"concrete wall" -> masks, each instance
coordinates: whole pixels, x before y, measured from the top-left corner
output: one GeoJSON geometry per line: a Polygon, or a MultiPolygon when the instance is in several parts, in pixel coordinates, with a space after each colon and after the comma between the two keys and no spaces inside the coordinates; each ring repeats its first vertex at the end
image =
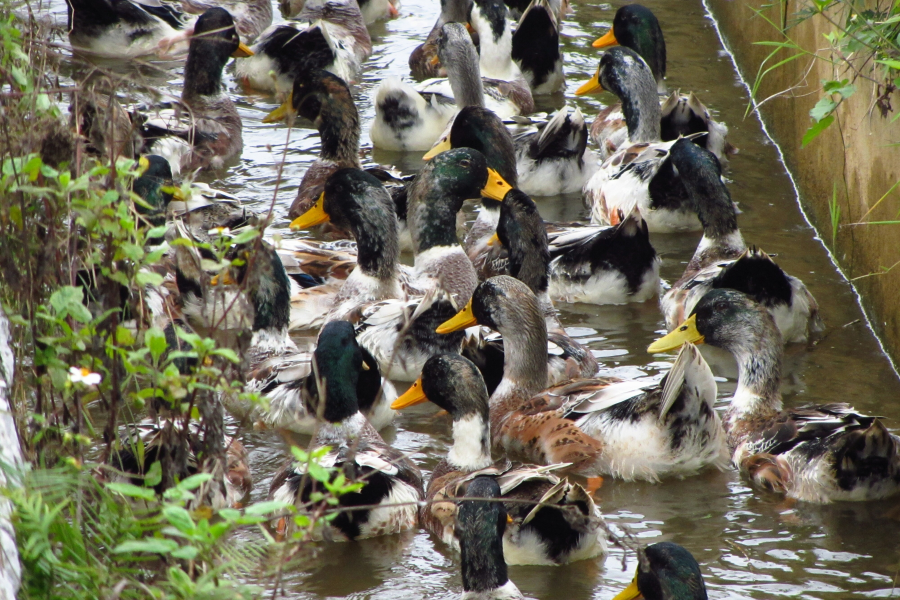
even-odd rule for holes
{"type": "MultiPolygon", "coordinates": [[[[866,312],[896,365],[900,365],[900,225],[851,225],[855,223],[900,219],[900,185],[866,216],[865,215],[900,178],[900,144],[900,126],[900,120],[890,122],[900,111],[900,92],[894,90],[888,97],[895,112],[883,117],[874,102],[885,91],[844,66],[835,66],[829,61],[806,56],[779,67],[767,75],[756,94],[757,103],[771,97],[759,110],[768,130],[783,151],[787,166],[801,190],[801,204],[824,242],[829,246],[844,272],[861,295],[866,312]],[[820,80],[839,80],[847,78],[857,85],[857,92],[837,109],[835,122],[805,148],[800,148],[803,135],[813,122],[808,113],[822,96],[820,80]],[[836,185],[841,224],[832,243],[831,198],[836,185]]],[[[802,47],[830,60],[828,42],[822,37],[835,29],[824,17],[817,16],[791,27],[794,13],[809,0],[706,0],[746,82],[752,86],[762,62],[773,48],[754,44],[759,41],[784,41],[785,35],[802,47]],[[753,12],[760,11],[770,22],[753,12]]],[[[827,14],[837,23],[845,22],[846,15],[834,10],[827,14]]],[[[782,50],[767,66],[796,53],[782,50]]],[[[871,69],[862,72],[874,78],[871,69]]]]}

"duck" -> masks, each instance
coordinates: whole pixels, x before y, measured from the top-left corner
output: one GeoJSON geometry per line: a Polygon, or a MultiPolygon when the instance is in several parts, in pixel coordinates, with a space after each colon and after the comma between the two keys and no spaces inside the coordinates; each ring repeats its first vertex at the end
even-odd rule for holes
{"type": "MultiPolygon", "coordinates": [[[[334,519],[319,521],[317,528],[312,531],[311,539],[356,540],[401,532],[417,527],[418,503],[424,499],[423,479],[420,471],[409,458],[386,443],[360,411],[357,393],[360,374],[363,370],[363,353],[357,341],[353,326],[348,321],[335,321],[323,326],[314,354],[317,395],[325,403],[311,412],[322,415],[313,444],[316,448],[329,447],[319,464],[343,474],[350,482],[360,482],[363,486],[359,490],[340,495],[336,506],[348,510],[338,513],[334,519]]],[[[308,515],[310,498],[316,492],[325,491],[320,483],[307,475],[306,465],[289,461],[274,475],[267,499],[289,503],[308,515]]]]}
{"type": "MultiPolygon", "coordinates": [[[[363,0],[358,3],[365,25],[370,25],[380,20],[399,16],[400,0],[363,0]]],[[[306,0],[279,0],[279,6],[285,18],[292,18],[301,13],[307,2],[306,0]]]]}
{"type": "MultiPolygon", "coordinates": [[[[198,455],[202,455],[208,432],[201,436],[201,424],[197,421],[190,421],[190,434],[184,436],[184,423],[182,419],[146,418],[130,427],[122,438],[117,449],[113,450],[104,463],[107,473],[102,475],[104,480],[144,485],[144,479],[155,462],[165,460],[162,456],[166,439],[174,439],[181,449],[175,451],[184,453],[184,471],[180,474],[170,474],[172,480],[188,477],[202,471],[198,455]]],[[[220,439],[225,460],[224,473],[219,471],[220,482],[207,490],[207,499],[213,508],[240,507],[252,491],[252,478],[247,451],[239,439],[233,436],[225,436],[220,439]]],[[[164,485],[162,481],[154,487],[159,494],[164,490],[164,485]]]]}
{"type": "Polygon", "coordinates": [[[638,563],[633,580],[624,590],[615,596],[612,600],[636,600],[640,598],[647,600],[707,600],[708,597],[704,580],[698,563],[691,553],[682,546],[672,542],[659,542],[638,550],[638,563]]]}
{"type": "Polygon", "coordinates": [[[355,82],[362,64],[372,54],[372,43],[356,0],[307,0],[297,16],[269,27],[261,33],[251,48],[255,56],[235,66],[235,75],[246,87],[282,96],[291,92],[294,78],[307,71],[314,72],[322,68],[347,82],[355,82]]]}
{"type": "Polygon", "coordinates": [[[302,230],[327,222],[350,231],[357,243],[356,266],[344,279],[333,278],[324,284],[314,287],[292,296],[291,329],[312,329],[332,320],[342,320],[350,317],[361,305],[388,299],[396,299],[405,296],[400,281],[398,223],[391,198],[378,180],[370,174],[359,169],[343,168],[333,173],[328,179],[318,201],[310,210],[291,222],[291,230],[302,230]]]}
{"type": "MultiPolygon", "coordinates": [[[[555,17],[557,23],[561,23],[565,16],[573,12],[569,0],[549,0],[548,5],[550,13],[555,17]]],[[[523,19],[526,10],[531,4],[530,0],[504,0],[512,18],[520,23],[523,19]]]]}
{"type": "Polygon", "coordinates": [[[533,200],[523,193],[510,192],[502,204],[496,239],[508,253],[508,269],[510,274],[527,283],[544,305],[553,301],[601,304],[617,304],[645,301],[658,295],[661,285],[659,274],[660,259],[650,242],[648,228],[636,210],[615,226],[605,227],[588,226],[562,229],[556,228],[549,234],[533,200]]]}
{"type": "MultiPolygon", "coordinates": [[[[595,155],[587,146],[587,128],[579,108],[570,112],[569,106],[565,105],[538,129],[522,132],[513,137],[498,116],[488,109],[474,106],[465,107],[455,118],[447,134],[442,136],[423,158],[427,160],[446,149],[465,146],[473,147],[483,152],[496,163],[502,162],[507,176],[514,171],[516,175],[513,185],[530,196],[548,196],[579,192],[597,168],[595,155]],[[509,146],[513,148],[512,152],[507,151],[509,146]]],[[[499,211],[498,206],[487,206],[486,210],[499,211]]],[[[496,227],[496,218],[490,220],[496,227]]]]}
{"type": "Polygon", "coordinates": [[[375,115],[370,132],[373,145],[380,149],[398,151],[429,150],[444,132],[454,115],[464,106],[486,106],[502,117],[532,112],[534,108],[530,92],[526,96],[521,93],[521,87],[511,86],[506,82],[492,82],[481,78],[477,53],[465,26],[459,23],[447,23],[442,26],[437,39],[438,50],[448,78],[427,80],[415,88],[395,77],[386,78],[376,89],[374,97],[375,115]]]}
{"type": "Polygon", "coordinates": [[[240,154],[243,147],[241,119],[222,82],[222,73],[229,57],[249,57],[253,53],[240,41],[232,18],[224,8],[210,8],[197,19],[192,37],[184,70],[184,83],[180,104],[176,104],[174,110],[158,109],[155,116],[137,115],[144,144],[141,153],[161,155],[168,160],[174,174],[204,168],[221,169],[226,161],[240,154]]]}
{"type": "MultiPolygon", "coordinates": [[[[595,48],[604,48],[618,44],[631,49],[645,60],[657,84],[657,94],[667,95],[666,74],[666,47],[662,30],[656,17],[651,10],[639,4],[629,4],[619,8],[615,15],[612,28],[603,36],[592,43],[595,48]]],[[[712,151],[724,166],[728,163],[728,155],[736,154],[738,150],[727,141],[728,128],[725,124],[715,121],[706,107],[693,92],[686,94],[676,91],[666,97],[661,107],[661,140],[670,141],[680,136],[703,132],[708,134],[695,139],[697,143],[712,151]]],[[[616,104],[602,110],[591,126],[591,138],[601,151],[601,157],[605,159],[626,141],[626,124],[621,104],[616,104]]]]}
{"type": "Polygon", "coordinates": [[[505,460],[495,462],[491,456],[488,395],[482,376],[474,364],[459,355],[443,354],[429,358],[416,382],[391,405],[397,411],[429,400],[448,412],[453,421],[453,443],[447,456],[435,466],[425,494],[426,503],[420,510],[420,521],[423,527],[451,547],[458,548],[457,504],[454,499],[463,496],[470,481],[477,476],[491,475],[497,478],[503,498],[513,501],[503,504],[511,519],[503,536],[503,551],[508,565],[537,564],[556,565],[606,555],[606,528],[598,508],[582,486],[560,478],[553,473],[553,468],[511,463],[505,460]]]}
{"type": "Polygon", "coordinates": [[[738,385],[723,418],[733,465],[755,486],[800,501],[823,504],[838,501],[866,501],[890,497],[900,492],[900,438],[890,433],[879,418],[862,414],[846,403],[813,404],[784,409],[780,388],[783,358],[783,343],[777,326],[767,308],[740,291],[729,289],[712,289],[701,298],[685,321],[673,331],[650,345],[648,351],[652,353],[668,352],[688,343],[709,345],[730,352],[738,364],[738,385]]]}
{"type": "Polygon", "coordinates": [[[467,23],[469,14],[472,4],[472,0],[440,0],[441,11],[435,24],[423,44],[416,47],[410,55],[409,62],[411,77],[417,81],[446,76],[447,72],[442,65],[437,50],[437,42],[442,26],[448,22],[467,23]]]}
{"type": "MultiPolygon", "coordinates": [[[[502,542],[508,518],[501,502],[470,499],[460,502],[457,518],[463,587],[462,600],[524,600],[524,596],[513,582],[509,580],[502,542]]],[[[501,496],[499,483],[492,477],[482,476],[474,478],[466,488],[465,496],[469,498],[483,498],[494,500],[501,496]]]]}
{"type": "Polygon", "coordinates": [[[193,32],[195,18],[186,14],[171,3],[123,0],[67,0],[68,29],[71,46],[77,51],[99,56],[125,59],[168,54],[175,51],[184,52],[187,48],[187,41],[193,32]]]}
{"type": "Polygon", "coordinates": [[[468,25],[478,40],[479,68],[483,81],[491,87],[498,87],[518,105],[522,107],[522,111],[533,112],[534,104],[531,89],[517,63],[513,60],[512,51],[513,31],[507,8],[502,0],[474,0],[469,16],[468,25]]]}
{"type": "Polygon", "coordinates": [[[801,280],[786,273],[764,252],[757,248],[748,248],[738,227],[736,211],[728,190],[722,180],[720,164],[712,153],[682,138],[673,145],[669,159],[678,171],[703,226],[703,236],[683,275],[661,298],[660,305],[670,331],[679,325],[708,291],[719,288],[733,288],[748,294],[770,311],[785,343],[806,342],[811,336],[824,330],[817,302],[801,280]]]}
{"type": "Polygon", "coordinates": [[[523,75],[530,88],[533,95],[548,95],[560,92],[565,86],[565,77],[563,69],[563,58],[559,42],[559,19],[549,0],[530,0],[518,21],[517,26],[512,38],[511,56],[523,75]]]}
{"type": "Polygon", "coordinates": [[[536,297],[524,283],[503,274],[481,283],[464,309],[436,330],[442,334],[478,324],[490,327],[504,335],[506,353],[502,380],[490,398],[491,438],[495,449],[538,465],[570,463],[565,471],[589,477],[611,476],[626,480],[656,481],[665,476],[685,477],[708,467],[725,468],[729,462],[723,426],[714,408],[716,386],[711,371],[695,346],[686,346],[662,381],[624,381],[613,378],[580,378],[549,387],[546,370],[538,367],[546,360],[546,325],[536,297]]]}
{"type": "Polygon", "coordinates": [[[434,329],[468,301],[477,284],[477,277],[471,262],[458,241],[455,228],[457,215],[465,199],[483,196],[502,200],[511,186],[496,172],[488,168],[485,157],[475,149],[463,148],[445,152],[428,162],[408,188],[408,220],[415,257],[413,270],[414,286],[419,293],[408,297],[367,304],[356,311],[353,320],[357,327],[360,342],[378,361],[382,371],[394,380],[414,381],[428,357],[436,353],[458,351],[463,335],[445,336],[435,335],[434,329]]]}
{"type": "Polygon", "coordinates": [[[346,82],[328,71],[319,70],[314,73],[297,77],[294,81],[291,93],[282,105],[264,118],[264,122],[269,123],[291,118],[295,115],[311,120],[319,132],[321,143],[319,155],[303,176],[296,197],[292,203],[288,213],[289,218],[296,219],[312,207],[319,199],[329,177],[335,172],[344,168],[361,168],[359,156],[360,123],[359,114],[346,82]]]}
{"type": "MultiPolygon", "coordinates": [[[[316,404],[315,389],[308,380],[312,369],[312,354],[299,349],[289,335],[291,284],[278,252],[266,242],[255,240],[232,247],[227,256],[233,265],[211,279],[200,272],[201,258],[179,245],[177,280],[181,291],[184,316],[197,332],[205,335],[211,330],[234,337],[241,356],[247,391],[256,393],[267,400],[267,405],[251,403],[235,394],[223,394],[224,406],[235,416],[263,428],[286,430],[308,435],[314,431],[317,423],[309,407],[316,404]]],[[[380,430],[392,422],[391,402],[397,395],[393,385],[381,376],[378,364],[372,356],[364,353],[366,365],[357,402],[374,427],[380,430]]]]}
{"type": "Polygon", "coordinates": [[[250,45],[267,28],[272,24],[273,16],[272,2],[265,0],[181,0],[181,6],[186,13],[198,15],[213,7],[220,7],[226,9],[234,19],[237,30],[243,42],[250,45]]]}

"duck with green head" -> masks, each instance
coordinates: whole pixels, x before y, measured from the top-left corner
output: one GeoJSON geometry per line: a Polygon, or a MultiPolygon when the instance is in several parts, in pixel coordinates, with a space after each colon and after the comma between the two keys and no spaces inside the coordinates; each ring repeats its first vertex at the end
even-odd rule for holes
{"type": "Polygon", "coordinates": [[[682,138],[672,146],[669,160],[677,170],[703,227],[703,236],[683,275],[661,298],[660,307],[666,319],[667,328],[671,330],[681,323],[701,298],[712,288],[733,288],[748,294],[767,308],[775,320],[785,342],[804,342],[823,329],[816,301],[802,281],[785,273],[765,252],[756,248],[748,248],[737,225],[736,208],[722,179],[719,162],[712,153],[682,138]]]}
{"type": "Polygon", "coordinates": [[[612,600],[707,600],[707,594],[704,580],[697,561],[690,552],[680,545],[670,542],[660,542],[638,550],[638,564],[634,578],[628,586],[612,600]]]}
{"type": "Polygon", "coordinates": [[[611,475],[627,480],[640,479],[655,481],[664,476],[687,476],[711,465],[722,469],[727,463],[724,431],[713,406],[716,386],[708,366],[693,346],[686,347],[662,382],[622,381],[612,378],[576,379],[548,388],[547,370],[539,368],[546,362],[547,330],[537,298],[525,284],[508,276],[496,276],[480,284],[466,308],[441,326],[437,332],[452,332],[478,323],[500,332],[504,338],[505,358],[502,380],[490,398],[491,435],[496,448],[537,464],[571,463],[569,469],[584,476],[611,475]]]}
{"type": "Polygon", "coordinates": [[[800,500],[818,503],[871,500],[885,498],[900,492],[900,438],[890,433],[878,417],[863,415],[844,402],[784,409],[780,390],[783,355],[783,342],[775,322],[767,309],[743,293],[732,289],[713,289],[701,298],[688,318],[672,332],[652,344],[648,349],[652,353],[666,352],[690,343],[705,343],[731,352],[738,364],[738,386],[723,419],[734,466],[756,486],[800,500]]]}
{"type": "MultiPolygon", "coordinates": [[[[418,503],[424,498],[421,472],[404,454],[385,443],[360,410],[357,392],[365,364],[363,351],[357,342],[353,326],[345,321],[335,321],[323,327],[314,353],[315,377],[308,378],[306,386],[314,389],[318,404],[309,407],[310,413],[318,417],[315,441],[316,448],[326,446],[331,448],[321,460],[320,465],[335,468],[352,482],[363,482],[362,489],[339,496],[338,505],[345,510],[313,532],[313,539],[354,540],[401,532],[417,526],[418,503]]],[[[272,479],[268,499],[287,502],[306,512],[313,494],[325,491],[320,483],[307,475],[306,465],[289,461],[272,479]]]]}
{"type": "MultiPolygon", "coordinates": [[[[593,46],[598,49],[618,45],[629,48],[642,57],[649,67],[657,84],[657,93],[663,96],[666,92],[666,48],[663,33],[656,16],[647,8],[639,4],[629,4],[619,8],[615,15],[612,28],[602,37],[594,41],[593,46]]],[[[710,115],[709,111],[694,93],[685,94],[675,91],[664,100],[661,107],[661,140],[670,141],[684,135],[706,132],[704,136],[697,138],[696,142],[714,153],[723,164],[727,164],[727,155],[736,153],[737,149],[726,141],[728,130],[724,123],[717,122],[710,115]]],[[[606,158],[628,141],[622,104],[614,104],[600,111],[591,128],[591,139],[601,148],[601,156],[606,158]]]]}
{"type": "Polygon", "coordinates": [[[420,509],[420,520],[424,528],[452,547],[458,547],[458,507],[454,499],[464,495],[467,484],[477,475],[488,474],[497,477],[510,521],[503,536],[504,555],[508,564],[562,564],[599,556],[606,553],[606,532],[600,512],[589,495],[580,485],[561,479],[553,473],[554,468],[512,463],[506,460],[495,462],[491,456],[488,393],[481,375],[475,365],[459,355],[444,354],[432,357],[426,362],[421,375],[405,394],[392,403],[393,409],[402,409],[428,401],[447,411],[453,420],[453,443],[447,456],[434,469],[426,493],[427,504],[420,509]]]}
{"type": "Polygon", "coordinates": [[[182,110],[159,109],[152,115],[141,115],[141,134],[144,140],[143,153],[161,155],[168,160],[176,177],[182,170],[191,171],[201,168],[221,169],[228,159],[240,154],[243,147],[241,119],[223,84],[222,73],[230,57],[247,57],[253,54],[240,40],[231,15],[223,8],[210,8],[198,18],[191,39],[184,71],[184,82],[181,98],[182,110]]]}

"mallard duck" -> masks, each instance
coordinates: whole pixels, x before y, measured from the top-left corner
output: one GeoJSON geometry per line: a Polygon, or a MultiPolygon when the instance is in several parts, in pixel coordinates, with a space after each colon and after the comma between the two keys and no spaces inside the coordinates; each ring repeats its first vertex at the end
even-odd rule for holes
{"type": "MultiPolygon", "coordinates": [[[[105,464],[119,472],[111,476],[104,473],[104,479],[115,481],[126,481],[138,485],[144,485],[144,478],[154,463],[167,458],[162,456],[163,448],[168,442],[179,457],[173,461],[175,466],[183,465],[184,471],[176,477],[186,477],[198,473],[201,466],[197,457],[202,454],[203,446],[209,436],[207,431],[201,439],[201,425],[193,419],[190,423],[190,433],[185,436],[183,420],[147,418],[128,428],[127,434],[123,436],[117,449],[105,460],[105,464]]],[[[214,508],[240,506],[241,502],[249,496],[252,488],[252,478],[246,449],[236,437],[225,436],[222,448],[225,456],[224,472],[218,470],[219,481],[210,486],[207,498],[214,508]]],[[[161,481],[156,487],[158,493],[164,489],[161,481]]],[[[175,480],[176,474],[169,474],[175,480]]]]}
{"type": "Polygon", "coordinates": [[[226,9],[234,19],[237,30],[243,41],[248,44],[252,43],[265,29],[271,25],[273,18],[272,2],[268,0],[181,0],[181,5],[186,12],[193,14],[201,14],[210,8],[219,7],[226,9]]]}
{"type": "Polygon", "coordinates": [[[608,378],[578,379],[547,389],[547,370],[540,368],[546,358],[547,331],[537,299],[524,283],[507,276],[499,276],[483,281],[464,310],[438,328],[439,333],[455,331],[478,323],[499,331],[504,336],[505,358],[503,379],[490,398],[491,437],[496,448],[538,464],[571,463],[570,470],[586,476],[611,475],[627,480],[640,479],[655,481],[664,476],[686,476],[710,465],[723,468],[728,461],[723,428],[713,407],[716,388],[712,373],[694,346],[686,347],[662,382],[622,381],[608,378]]]}
{"type": "MultiPolygon", "coordinates": [[[[285,429],[309,435],[316,427],[315,414],[309,412],[310,406],[316,404],[315,389],[307,380],[312,368],[310,354],[299,350],[289,335],[291,284],[277,251],[264,241],[256,250],[254,241],[234,247],[229,254],[229,259],[240,259],[222,274],[209,279],[202,274],[200,257],[179,246],[177,279],[183,302],[183,311],[189,322],[202,333],[212,330],[237,333],[248,391],[257,392],[268,401],[268,406],[253,405],[232,394],[224,394],[223,401],[232,414],[270,428],[285,429]]],[[[392,415],[388,405],[397,395],[392,385],[381,377],[378,364],[370,355],[365,354],[366,368],[358,401],[361,408],[377,429],[390,423],[392,415]]]]}
{"type": "Polygon", "coordinates": [[[292,328],[310,328],[320,326],[328,321],[348,319],[361,305],[371,302],[399,298],[403,295],[399,279],[399,263],[398,224],[391,198],[377,179],[363,170],[349,168],[336,171],[328,179],[318,201],[312,208],[291,223],[292,230],[305,229],[327,221],[350,231],[357,242],[357,267],[343,280],[335,279],[292,297],[292,328]],[[316,296],[316,302],[310,302],[309,296],[316,296]]]}
{"type": "MultiPolygon", "coordinates": [[[[331,450],[319,461],[322,466],[335,468],[349,480],[365,483],[360,490],[339,496],[338,506],[346,508],[360,506],[364,508],[342,512],[322,526],[330,530],[329,539],[342,540],[361,539],[394,533],[417,527],[418,504],[424,497],[422,476],[418,468],[403,454],[385,443],[359,409],[357,393],[359,379],[363,366],[363,353],[357,342],[352,325],[344,321],[335,321],[323,327],[315,354],[317,396],[324,399],[324,406],[313,411],[322,414],[315,441],[317,447],[328,446],[331,450]]],[[[302,509],[316,491],[324,491],[321,484],[306,475],[306,465],[289,462],[274,476],[269,492],[269,499],[295,504],[302,509]]],[[[322,530],[313,532],[314,537],[321,536],[322,530]]]]}
{"type": "Polygon", "coordinates": [[[735,208],[727,188],[721,178],[721,169],[717,160],[710,152],[682,138],[673,145],[669,159],[678,171],[703,226],[704,235],[683,275],[662,297],[660,303],[669,330],[673,329],[689,315],[697,303],[709,290],[717,288],[732,288],[746,293],[769,310],[776,322],[785,342],[805,342],[811,333],[822,331],[817,302],[801,280],[786,274],[764,251],[748,248],[738,228],[735,208]]]}
{"type": "Polygon", "coordinates": [[[672,332],[652,344],[648,349],[651,353],[667,352],[687,343],[706,343],[732,353],[738,364],[738,385],[724,419],[733,464],[756,485],[800,500],[819,503],[871,500],[888,497],[900,491],[900,438],[889,433],[879,418],[858,414],[849,404],[839,403],[806,406],[784,410],[780,393],[783,345],[776,323],[767,309],[741,292],[729,289],[714,289],[703,296],[685,321],[672,332]]]}
{"type": "MultiPolygon", "coordinates": [[[[570,114],[568,106],[564,106],[536,131],[526,131],[513,137],[495,113],[482,107],[469,106],[461,110],[454,120],[449,130],[424,156],[425,161],[448,148],[471,147],[484,153],[493,167],[506,177],[515,173],[515,182],[508,178],[512,185],[533,196],[546,196],[578,192],[597,168],[593,154],[587,147],[587,129],[579,108],[570,114]]],[[[485,210],[494,211],[494,217],[489,219],[491,232],[496,226],[496,213],[500,206],[485,203],[485,210]]]]}
{"type": "Polygon", "coordinates": [[[508,273],[527,283],[529,279],[536,283],[528,286],[540,297],[544,295],[557,301],[608,304],[644,301],[657,295],[660,287],[659,259],[650,242],[646,225],[636,210],[614,227],[577,227],[553,231],[548,237],[544,223],[533,201],[526,195],[515,190],[507,195],[501,208],[501,215],[497,230],[497,239],[508,252],[508,273]]]}
{"type": "Polygon", "coordinates": [[[375,115],[370,134],[374,146],[386,150],[405,151],[430,149],[444,132],[448,124],[458,110],[466,106],[485,106],[503,117],[532,112],[534,108],[530,93],[525,97],[520,94],[520,89],[505,82],[495,82],[481,79],[477,52],[465,27],[459,23],[444,24],[437,39],[438,51],[447,72],[447,79],[428,80],[415,88],[395,78],[387,78],[375,89],[375,115]]]}
{"type": "Polygon", "coordinates": [[[170,3],[162,2],[119,0],[67,0],[69,39],[74,49],[102,56],[127,59],[144,56],[166,54],[172,50],[171,45],[178,43],[177,50],[184,51],[193,29],[195,18],[187,15],[170,3]]]}
{"type": "MultiPolygon", "coordinates": [[[[666,49],[663,34],[655,15],[647,8],[638,4],[631,4],[620,7],[614,18],[613,26],[607,33],[593,43],[594,47],[601,48],[619,44],[632,50],[642,57],[649,67],[656,82],[658,94],[666,94],[666,49]]],[[[683,94],[676,90],[663,103],[661,109],[661,140],[668,141],[676,139],[680,136],[703,132],[708,134],[697,138],[696,142],[714,153],[723,165],[727,165],[727,155],[736,153],[737,149],[726,141],[728,130],[727,126],[714,120],[708,110],[694,93],[683,94]]],[[[629,140],[625,136],[629,133],[623,111],[623,105],[619,103],[602,110],[591,126],[591,138],[600,149],[602,158],[606,158],[629,140]]],[[[608,88],[615,93],[622,98],[614,89],[608,88]]]]}
{"type": "Polygon", "coordinates": [[[414,251],[414,283],[422,296],[409,299],[387,300],[364,307],[354,319],[358,327],[360,344],[370,351],[391,379],[414,381],[428,357],[438,353],[458,351],[463,335],[447,336],[435,335],[434,329],[467,302],[478,283],[474,268],[458,241],[455,228],[456,216],[466,199],[483,196],[501,200],[510,188],[500,175],[488,168],[484,156],[475,150],[464,148],[445,152],[428,162],[408,188],[408,218],[414,251]]]}
{"type": "Polygon", "coordinates": [[[518,23],[512,38],[512,58],[518,66],[530,87],[533,95],[542,95],[553,94],[563,89],[565,85],[565,77],[563,71],[563,58],[559,44],[559,20],[549,0],[532,0],[527,6],[518,23]]]}
{"type": "Polygon", "coordinates": [[[312,207],[320,197],[326,181],[330,175],[342,168],[361,168],[359,157],[359,138],[360,134],[359,115],[347,84],[340,78],[326,71],[321,71],[299,76],[295,79],[291,93],[285,102],[265,118],[263,122],[275,122],[296,114],[311,120],[320,133],[321,147],[318,158],[307,170],[300,184],[297,195],[289,211],[289,217],[294,220],[312,207]]]}
{"type": "Polygon", "coordinates": [[[690,552],[680,545],[670,542],[660,542],[638,550],[638,564],[634,578],[628,586],[612,600],[636,600],[640,598],[647,600],[707,600],[707,594],[704,580],[697,561],[690,552]]]}
{"type": "Polygon", "coordinates": [[[240,42],[233,20],[227,11],[221,8],[211,8],[198,18],[191,41],[184,72],[184,82],[180,106],[176,105],[175,110],[159,110],[154,117],[142,117],[141,134],[144,139],[143,153],[161,155],[168,160],[176,177],[183,170],[206,168],[221,169],[225,161],[239,154],[243,147],[241,119],[232,101],[225,91],[222,80],[222,71],[230,56],[241,57],[249,56],[253,53],[240,42]]]}
{"type": "Polygon", "coordinates": [[[454,499],[465,494],[465,487],[475,476],[488,475],[497,476],[503,498],[514,501],[504,505],[511,519],[502,539],[507,564],[562,564],[603,555],[606,551],[606,531],[599,510],[585,490],[579,485],[561,479],[552,473],[552,467],[512,464],[505,460],[495,463],[491,457],[488,394],[481,376],[475,365],[459,355],[446,354],[432,357],[426,362],[420,377],[407,392],[391,405],[397,410],[429,400],[449,413],[453,421],[453,444],[447,456],[435,467],[426,492],[426,503],[420,510],[420,520],[424,528],[450,546],[457,546],[457,506],[454,499]]]}
{"type": "MultiPolygon", "coordinates": [[[[456,526],[459,538],[463,587],[462,600],[524,600],[524,596],[513,582],[509,580],[502,541],[509,518],[501,502],[491,501],[465,500],[460,503],[456,526]]],[[[486,498],[492,500],[499,498],[501,493],[500,486],[493,477],[476,477],[466,488],[465,496],[469,498],[486,498]]]]}
{"type": "MultiPolygon", "coordinates": [[[[400,0],[363,0],[358,3],[365,24],[370,25],[381,19],[399,16],[400,0]]],[[[305,7],[307,0],[279,0],[279,6],[283,14],[287,18],[291,18],[297,16],[305,7]]]]}
{"type": "Polygon", "coordinates": [[[425,42],[414,49],[409,58],[409,65],[412,77],[416,80],[421,80],[445,76],[448,74],[441,64],[437,49],[437,42],[442,26],[448,22],[467,23],[469,14],[472,4],[472,0],[440,0],[441,12],[434,26],[428,35],[425,42]]]}
{"type": "Polygon", "coordinates": [[[361,65],[372,53],[371,39],[355,0],[308,0],[300,13],[293,19],[276,24],[266,29],[251,48],[255,54],[251,59],[236,66],[235,75],[246,85],[254,89],[285,94],[291,91],[294,78],[308,71],[313,72],[323,69],[332,73],[348,82],[354,82],[359,73],[361,65]]]}

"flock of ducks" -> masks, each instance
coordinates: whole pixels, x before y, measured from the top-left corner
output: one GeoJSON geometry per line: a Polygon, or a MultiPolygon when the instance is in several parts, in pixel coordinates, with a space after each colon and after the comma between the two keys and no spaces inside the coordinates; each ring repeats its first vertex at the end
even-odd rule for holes
{"type": "MultiPolygon", "coordinates": [[[[422,526],[461,555],[464,598],[521,598],[507,574],[506,564],[560,564],[601,556],[607,552],[607,529],[589,490],[596,477],[652,481],[693,475],[706,468],[736,469],[754,485],[808,502],[882,499],[900,490],[900,442],[880,421],[841,403],[784,408],[780,392],[783,346],[805,342],[822,329],[816,301],[800,280],[785,273],[764,251],[745,243],[722,171],[734,151],[726,132],[694,94],[666,93],[666,42],[653,12],[635,3],[618,9],[611,29],[593,43],[604,51],[595,74],[575,94],[612,92],[620,102],[601,111],[589,127],[580,110],[565,106],[544,120],[533,116],[534,96],[562,93],[565,81],[558,33],[569,7],[565,1],[441,0],[441,17],[408,61],[414,83],[387,77],[374,90],[375,117],[369,135],[376,148],[426,153],[422,171],[409,178],[360,163],[360,118],[351,89],[373,48],[366,24],[399,14],[395,0],[293,0],[280,5],[288,19],[273,26],[271,0],[185,0],[183,5],[141,0],[69,0],[70,42],[79,51],[122,57],[187,53],[181,102],[167,112],[127,114],[142,170],[134,188],[145,200],[144,217],[173,221],[174,237],[227,240],[230,267],[213,277],[198,246],[180,243],[169,250],[173,265],[163,286],[144,291],[165,306],[166,326],[233,332],[241,352],[246,389],[264,397],[263,405],[225,394],[223,401],[233,416],[272,428],[314,435],[318,445],[331,447],[321,462],[365,483],[338,501],[343,510],[313,535],[352,541],[422,526]],[[244,225],[260,221],[234,200],[195,186],[187,200],[171,180],[196,169],[220,169],[242,150],[240,118],[221,80],[231,56],[241,83],[285,100],[266,121],[307,119],[318,129],[322,146],[290,209],[291,229],[326,228],[330,236],[355,242],[286,241],[279,249],[257,238],[228,242],[244,225]],[[597,377],[597,359],[561,327],[555,303],[641,303],[658,298],[669,333],[648,347],[651,353],[677,352],[671,369],[660,382],[597,377]],[[430,400],[452,418],[452,446],[426,483],[417,465],[378,435],[399,410],[430,400]],[[703,231],[695,253],[678,282],[664,286],[649,233],[703,231]],[[738,361],[738,387],[722,417],[715,407],[717,384],[696,344],[721,347],[738,361]],[[581,191],[591,223],[544,223],[531,197],[581,191]],[[290,332],[319,330],[314,351],[299,350],[290,332]],[[459,215],[464,203],[474,198],[482,203],[477,219],[467,230],[459,215]],[[414,382],[399,397],[391,381],[414,382]],[[413,265],[400,264],[404,250],[414,255],[413,265]],[[568,476],[588,477],[587,488],[568,476]]],[[[676,544],[658,543],[641,550],[635,581],[616,598],[706,598],[703,579],[692,555],[676,544]]],[[[303,506],[321,489],[293,460],[274,477],[268,497],[303,506]]],[[[229,441],[231,487],[249,491],[246,456],[237,440],[229,441]]],[[[79,115],[76,122],[89,140],[92,122],[79,115]]]]}

